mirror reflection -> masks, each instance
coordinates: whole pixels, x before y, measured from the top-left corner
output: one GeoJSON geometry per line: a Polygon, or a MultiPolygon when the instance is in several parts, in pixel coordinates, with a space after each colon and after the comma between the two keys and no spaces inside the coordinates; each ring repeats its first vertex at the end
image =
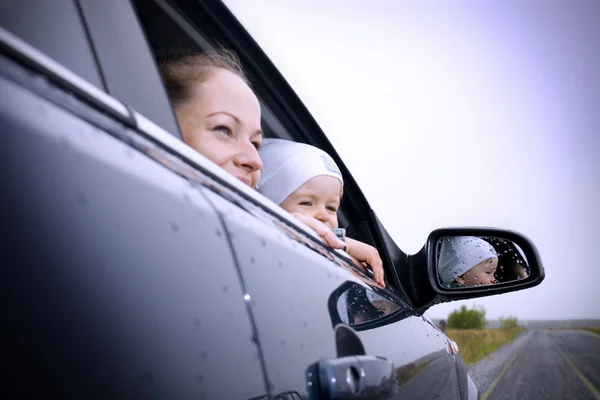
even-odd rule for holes
{"type": "Polygon", "coordinates": [[[437,266],[439,283],[446,288],[484,286],[514,281],[527,278],[530,270],[522,250],[513,242],[506,239],[493,237],[457,236],[450,236],[439,239],[437,245],[437,266]]]}
{"type": "Polygon", "coordinates": [[[399,306],[393,302],[381,296],[369,289],[356,285],[352,285],[337,298],[337,311],[342,322],[351,325],[358,325],[381,318],[394,312],[399,309],[399,306]]]}

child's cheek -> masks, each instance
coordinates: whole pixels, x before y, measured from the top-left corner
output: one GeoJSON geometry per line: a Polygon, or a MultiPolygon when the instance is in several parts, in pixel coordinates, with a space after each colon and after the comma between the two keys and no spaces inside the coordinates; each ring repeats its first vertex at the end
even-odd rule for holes
{"type": "Polygon", "coordinates": [[[290,208],[285,210],[291,213],[295,212],[309,217],[313,217],[308,211],[306,208],[300,206],[297,206],[293,207],[290,208]]]}

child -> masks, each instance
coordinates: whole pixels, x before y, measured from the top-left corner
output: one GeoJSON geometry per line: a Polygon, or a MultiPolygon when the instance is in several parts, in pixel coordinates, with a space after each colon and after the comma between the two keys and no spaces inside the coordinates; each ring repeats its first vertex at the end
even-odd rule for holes
{"type": "MultiPolygon", "coordinates": [[[[305,217],[318,221],[330,230],[338,228],[337,212],[340,205],[343,192],[343,179],[340,171],[334,161],[328,154],[317,148],[309,145],[278,139],[264,139],[259,152],[263,165],[257,190],[271,200],[304,222],[312,222],[305,217]]],[[[346,237],[346,252],[355,259],[370,266],[374,274],[374,281],[385,287],[382,262],[376,249],[364,243],[346,237]]],[[[308,226],[315,227],[314,222],[308,226]]]]}
{"type": "Polygon", "coordinates": [[[444,237],[442,241],[438,262],[438,269],[440,278],[442,283],[448,286],[453,286],[457,284],[464,286],[475,286],[488,285],[496,283],[494,276],[498,263],[498,257],[494,248],[487,242],[479,238],[470,236],[461,236],[459,237],[444,237]]]}

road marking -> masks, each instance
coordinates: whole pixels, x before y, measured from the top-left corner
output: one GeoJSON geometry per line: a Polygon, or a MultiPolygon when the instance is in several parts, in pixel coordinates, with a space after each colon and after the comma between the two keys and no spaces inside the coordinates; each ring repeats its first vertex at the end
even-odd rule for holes
{"type": "Polygon", "coordinates": [[[495,387],[507,371],[516,358],[519,353],[527,341],[525,341],[516,351],[514,355],[508,363],[507,363],[498,376],[490,386],[484,393],[480,399],[481,400],[486,400],[490,395],[493,391],[495,387]]]}
{"type": "Polygon", "coordinates": [[[559,347],[549,335],[548,337],[559,353],[567,362],[572,368],[578,376],[596,398],[600,400],[600,393],[586,377],[581,372],[570,359],[559,347]]]}

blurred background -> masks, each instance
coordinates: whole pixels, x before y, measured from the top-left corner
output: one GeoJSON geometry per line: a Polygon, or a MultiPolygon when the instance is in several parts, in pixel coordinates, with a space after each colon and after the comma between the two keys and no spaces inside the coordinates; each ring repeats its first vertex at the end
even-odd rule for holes
{"type": "Polygon", "coordinates": [[[454,1],[380,0],[368,1],[352,0],[225,1],[290,83],[330,139],[396,243],[408,254],[419,252],[431,230],[448,226],[490,226],[520,231],[535,241],[546,269],[546,279],[540,286],[526,291],[434,306],[425,314],[433,320],[443,318],[462,305],[483,305],[490,320],[509,315],[525,320],[572,319],[600,319],[598,232],[600,225],[600,1],[518,0],[454,1]]]}

